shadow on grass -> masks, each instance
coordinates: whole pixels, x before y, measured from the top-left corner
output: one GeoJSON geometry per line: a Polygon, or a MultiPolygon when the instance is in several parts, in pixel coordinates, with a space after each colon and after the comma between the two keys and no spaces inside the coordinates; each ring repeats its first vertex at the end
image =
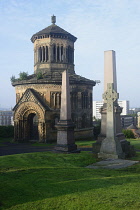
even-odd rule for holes
{"type": "Polygon", "coordinates": [[[74,193],[79,193],[91,190],[104,189],[108,189],[112,186],[120,186],[120,191],[122,185],[126,185],[130,183],[135,183],[139,182],[139,174],[133,173],[134,171],[127,170],[127,173],[122,170],[114,171],[102,169],[95,170],[82,168],[81,167],[77,168],[54,168],[49,167],[47,168],[29,169],[25,169],[12,172],[1,173],[1,191],[2,209],[4,209],[12,206],[29,202],[34,202],[40,200],[66,195],[74,193]]]}

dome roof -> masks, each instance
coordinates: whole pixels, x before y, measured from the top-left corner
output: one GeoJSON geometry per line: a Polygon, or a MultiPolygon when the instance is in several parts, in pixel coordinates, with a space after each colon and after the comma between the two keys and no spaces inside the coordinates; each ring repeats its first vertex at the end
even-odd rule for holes
{"type": "Polygon", "coordinates": [[[52,16],[52,24],[49,26],[38,32],[32,36],[31,41],[34,43],[35,40],[38,39],[42,39],[47,37],[51,37],[58,38],[68,39],[74,42],[78,39],[77,38],[68,32],[56,25],[54,20],[55,16],[52,16]]]}

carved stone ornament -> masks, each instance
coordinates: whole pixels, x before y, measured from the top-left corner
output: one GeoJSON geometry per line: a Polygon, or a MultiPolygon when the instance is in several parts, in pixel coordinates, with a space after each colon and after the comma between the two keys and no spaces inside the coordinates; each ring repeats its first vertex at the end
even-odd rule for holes
{"type": "Polygon", "coordinates": [[[118,94],[113,88],[113,83],[108,83],[107,86],[107,91],[103,94],[103,98],[105,102],[106,104],[107,102],[107,111],[110,111],[108,112],[112,111],[113,107],[113,102],[115,102],[118,98],[118,94]]]}

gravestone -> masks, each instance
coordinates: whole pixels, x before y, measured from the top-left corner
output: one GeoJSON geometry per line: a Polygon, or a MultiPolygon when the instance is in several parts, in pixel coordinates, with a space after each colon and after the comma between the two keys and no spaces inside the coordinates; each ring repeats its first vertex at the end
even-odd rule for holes
{"type": "Polygon", "coordinates": [[[124,158],[125,156],[123,152],[122,151],[121,145],[119,140],[117,139],[116,134],[116,128],[115,124],[116,124],[115,120],[114,111],[114,104],[118,98],[118,93],[114,90],[113,86],[114,87],[113,83],[108,83],[107,85],[107,89],[105,93],[103,94],[103,98],[107,105],[107,113],[106,130],[106,137],[102,142],[101,144],[100,153],[98,153],[98,157],[101,158],[106,159],[108,158],[113,159],[124,158]]]}
{"type": "Polygon", "coordinates": [[[74,135],[74,123],[72,122],[71,115],[71,109],[70,94],[69,79],[68,72],[66,69],[62,74],[62,86],[61,101],[60,118],[60,120],[56,126],[57,130],[57,145],[55,146],[55,150],[65,152],[73,152],[77,151],[77,145],[75,144],[74,135]]]}

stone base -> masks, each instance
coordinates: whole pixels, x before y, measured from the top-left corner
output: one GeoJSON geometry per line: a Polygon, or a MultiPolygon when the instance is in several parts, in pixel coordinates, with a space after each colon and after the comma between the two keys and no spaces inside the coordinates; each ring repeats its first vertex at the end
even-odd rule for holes
{"type": "Polygon", "coordinates": [[[81,151],[77,149],[77,145],[76,144],[62,145],[57,144],[54,149],[54,150],[59,152],[63,152],[76,153],[81,151]]]}
{"type": "Polygon", "coordinates": [[[107,159],[119,159],[119,156],[114,154],[108,154],[100,152],[99,154],[98,152],[98,158],[107,159]]]}
{"type": "MultiPolygon", "coordinates": [[[[124,139],[125,140],[121,140],[120,142],[122,149],[123,153],[125,154],[125,158],[134,157],[136,154],[136,150],[135,152],[134,146],[130,145],[130,142],[124,139]]],[[[102,141],[97,140],[96,142],[92,144],[92,149],[93,153],[97,154],[101,152],[100,151],[102,141]]]]}
{"type": "Polygon", "coordinates": [[[119,159],[117,158],[123,159],[125,158],[125,154],[123,153],[122,148],[120,143],[121,142],[114,138],[106,138],[102,141],[100,151],[98,154],[98,157],[101,158],[105,159],[109,158],[114,159],[119,159]]]}
{"type": "Polygon", "coordinates": [[[119,169],[128,167],[133,165],[139,163],[139,161],[126,160],[118,159],[106,159],[101,161],[91,164],[93,165],[86,166],[88,167],[85,168],[96,169],[103,169],[101,168],[106,169],[119,169]]]}
{"type": "Polygon", "coordinates": [[[93,153],[99,154],[98,153],[100,152],[101,144],[102,141],[97,140],[96,142],[92,144],[92,149],[93,153]]]}
{"type": "MultiPolygon", "coordinates": [[[[125,137],[123,133],[117,133],[116,136],[117,139],[121,141],[121,140],[125,140],[125,137]]],[[[98,135],[98,140],[96,140],[100,142],[103,141],[106,137],[106,136],[101,134],[98,135]]]]}
{"type": "Polygon", "coordinates": [[[123,141],[120,141],[122,149],[125,154],[126,159],[127,158],[136,156],[136,150],[135,152],[134,146],[130,145],[130,142],[126,140],[121,140],[123,141]]]}

